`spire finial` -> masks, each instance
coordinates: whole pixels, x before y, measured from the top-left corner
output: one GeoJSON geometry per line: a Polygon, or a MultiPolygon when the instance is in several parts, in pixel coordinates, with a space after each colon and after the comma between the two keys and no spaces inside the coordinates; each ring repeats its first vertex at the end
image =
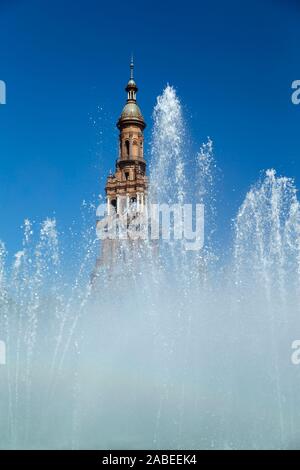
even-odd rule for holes
{"type": "Polygon", "coordinates": [[[134,78],[134,63],[133,52],[131,55],[130,70],[130,79],[133,80],[134,78]]]}

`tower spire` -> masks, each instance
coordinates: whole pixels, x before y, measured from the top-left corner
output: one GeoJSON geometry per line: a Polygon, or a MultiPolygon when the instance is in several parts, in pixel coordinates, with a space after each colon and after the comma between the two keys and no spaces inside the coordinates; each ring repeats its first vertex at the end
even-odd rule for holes
{"type": "Polygon", "coordinates": [[[125,89],[127,92],[127,103],[130,102],[136,102],[136,94],[138,90],[137,86],[134,79],[134,62],[133,55],[132,53],[130,64],[130,78],[125,89]]]}

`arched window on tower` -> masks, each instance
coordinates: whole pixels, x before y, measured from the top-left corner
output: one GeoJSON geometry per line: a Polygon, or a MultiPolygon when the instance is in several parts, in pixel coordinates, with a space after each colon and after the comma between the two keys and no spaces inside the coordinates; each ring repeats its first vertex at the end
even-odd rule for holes
{"type": "Polygon", "coordinates": [[[126,157],[129,157],[130,149],[130,144],[128,140],[126,140],[125,143],[125,153],[126,157]]]}
{"type": "Polygon", "coordinates": [[[117,203],[116,199],[112,199],[111,202],[111,206],[116,213],[117,207],[117,203]]]}
{"type": "Polygon", "coordinates": [[[138,145],[136,140],[134,140],[133,143],[133,157],[138,157],[138,145]]]}

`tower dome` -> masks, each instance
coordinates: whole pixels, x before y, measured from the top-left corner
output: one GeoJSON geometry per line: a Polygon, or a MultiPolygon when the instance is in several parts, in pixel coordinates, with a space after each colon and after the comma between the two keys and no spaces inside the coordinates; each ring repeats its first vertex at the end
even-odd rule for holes
{"type": "Polygon", "coordinates": [[[136,103],[137,102],[127,102],[123,109],[123,110],[117,124],[118,128],[122,127],[122,124],[129,123],[133,123],[140,124],[144,129],[146,125],[143,117],[139,107],[136,103]]]}

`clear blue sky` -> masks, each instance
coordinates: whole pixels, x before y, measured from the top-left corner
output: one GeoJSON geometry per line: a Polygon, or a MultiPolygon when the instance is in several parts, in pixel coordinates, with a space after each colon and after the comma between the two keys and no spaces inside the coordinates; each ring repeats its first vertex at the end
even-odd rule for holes
{"type": "Polygon", "coordinates": [[[139,88],[139,103],[149,126],[145,136],[149,139],[152,110],[157,96],[167,83],[174,84],[183,103],[194,142],[200,143],[209,135],[214,141],[217,160],[224,176],[219,190],[222,208],[219,222],[230,222],[250,185],[257,179],[262,169],[275,167],[279,173],[295,177],[300,188],[300,107],[291,103],[291,82],[300,78],[299,46],[300,42],[300,2],[284,0],[218,1],[144,2],[79,0],[0,0],[0,79],[7,83],[7,104],[0,107],[0,235],[11,252],[19,248],[21,239],[20,225],[25,217],[38,221],[55,213],[59,228],[63,230],[79,217],[82,199],[96,203],[98,193],[103,193],[104,179],[108,170],[114,166],[117,144],[116,122],[125,100],[124,87],[128,78],[128,64],[131,51],[135,53],[136,77],[139,88]]]}

